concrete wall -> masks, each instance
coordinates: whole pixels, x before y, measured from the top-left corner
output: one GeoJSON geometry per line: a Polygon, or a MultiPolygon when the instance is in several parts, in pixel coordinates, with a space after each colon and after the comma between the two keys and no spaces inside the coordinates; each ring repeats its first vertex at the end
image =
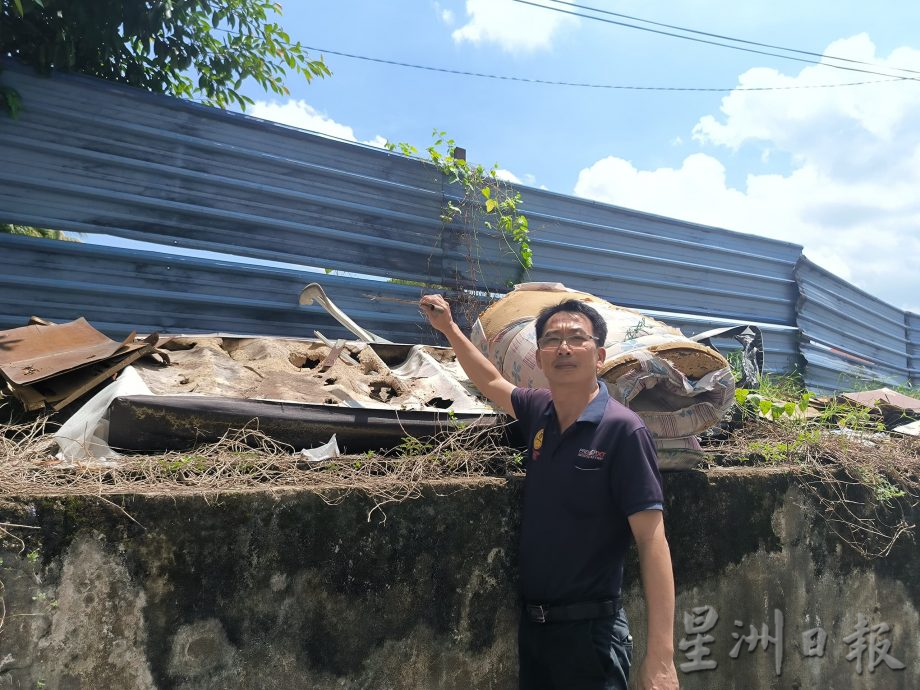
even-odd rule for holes
{"type": "MultiPolygon", "coordinates": [[[[368,498],[353,493],[334,506],[309,492],[255,493],[216,497],[117,498],[133,519],[94,498],[0,499],[0,521],[39,529],[5,528],[25,540],[25,549],[4,534],[0,550],[5,620],[0,636],[0,688],[98,689],[419,688],[516,688],[515,630],[517,615],[514,568],[520,480],[491,480],[433,485],[421,499],[385,506],[385,519],[368,498]]],[[[920,686],[920,624],[917,612],[920,557],[907,539],[886,560],[864,562],[827,529],[812,500],[788,474],[720,470],[666,474],[669,530],[679,587],[677,641],[696,639],[684,629],[684,612],[709,605],[719,614],[703,661],[716,661],[716,669],[680,673],[683,689],[728,688],[912,689],[920,686]],[[776,636],[776,610],[784,616],[782,675],[775,674],[775,644],[729,656],[739,637],[768,622],[768,635],[776,636]],[[860,612],[869,625],[860,675],[845,638],[854,632],[860,612]],[[820,627],[828,634],[823,657],[804,656],[801,632],[820,627]],[[870,673],[869,653],[884,649],[883,641],[891,642],[888,655],[906,666],[893,671],[883,661],[870,673]],[[870,629],[887,622],[889,632],[870,629]]],[[[643,611],[634,558],[628,568],[632,583],[626,593],[638,649],[643,649],[643,611]]]]}

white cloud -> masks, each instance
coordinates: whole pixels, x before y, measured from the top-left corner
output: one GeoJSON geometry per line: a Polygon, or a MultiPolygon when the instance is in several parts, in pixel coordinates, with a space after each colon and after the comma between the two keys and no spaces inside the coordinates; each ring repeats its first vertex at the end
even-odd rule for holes
{"type": "Polygon", "coordinates": [[[509,170],[503,169],[497,169],[495,172],[495,177],[500,180],[510,182],[516,184],[521,184],[522,180],[509,170]]]}
{"type": "MultiPolygon", "coordinates": [[[[291,99],[282,103],[272,101],[256,101],[247,112],[256,117],[353,142],[359,141],[350,126],[339,123],[315,109],[303,100],[291,99]]],[[[383,148],[387,140],[380,135],[376,135],[373,139],[361,142],[372,146],[383,148]]]]}
{"type": "MultiPolygon", "coordinates": [[[[639,170],[628,161],[610,155],[580,172],[574,194],[623,206],[801,244],[809,258],[874,295],[905,309],[920,310],[920,199],[916,191],[920,186],[920,83],[900,81],[853,87],[800,89],[785,91],[734,91],[722,100],[720,115],[704,115],[693,129],[693,138],[704,145],[735,150],[758,146],[762,162],[781,151],[793,161],[786,174],[748,174],[742,189],[728,186],[724,162],[706,152],[686,157],[680,167],[639,170]]],[[[806,68],[797,76],[785,76],[771,69],[752,69],[739,77],[739,86],[797,86],[868,80],[876,77],[815,66],[806,68]]],[[[887,59],[876,55],[874,46],[865,34],[830,44],[827,54],[884,65],[920,70],[920,51],[906,48],[895,50],[887,59]]],[[[733,165],[737,157],[725,156],[733,165]]]]}
{"type": "Polygon", "coordinates": [[[433,5],[435,10],[442,22],[449,26],[454,24],[455,16],[453,11],[446,8],[442,8],[439,2],[434,2],[433,5]]]}
{"type": "Polygon", "coordinates": [[[376,135],[373,139],[363,142],[368,145],[379,148],[385,148],[388,142],[386,138],[380,135],[376,135]]]}
{"type": "MultiPolygon", "coordinates": [[[[537,187],[537,179],[535,175],[531,173],[526,173],[519,177],[509,170],[500,168],[495,170],[495,176],[500,180],[510,182],[514,184],[525,185],[531,187],[537,187]]],[[[539,189],[547,189],[545,185],[540,185],[539,189]]]]}
{"type": "MultiPolygon", "coordinates": [[[[527,53],[548,49],[555,35],[563,28],[576,26],[579,22],[575,17],[557,11],[515,3],[510,0],[467,0],[465,6],[468,22],[453,32],[452,37],[456,43],[470,42],[474,44],[493,43],[508,53],[527,53]]],[[[558,7],[555,3],[535,1],[549,8],[558,7]]]]}

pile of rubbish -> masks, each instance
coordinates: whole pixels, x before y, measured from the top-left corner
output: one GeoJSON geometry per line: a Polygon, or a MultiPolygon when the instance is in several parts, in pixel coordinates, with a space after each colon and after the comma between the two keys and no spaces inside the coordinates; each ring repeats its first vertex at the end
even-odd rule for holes
{"type": "Polygon", "coordinates": [[[587,293],[572,290],[559,283],[530,283],[521,285],[486,309],[473,326],[471,339],[509,381],[517,385],[529,387],[547,387],[547,381],[536,365],[536,338],[534,323],[541,309],[572,299],[587,303],[599,312],[607,324],[606,358],[598,373],[613,398],[626,405],[642,417],[655,440],[661,469],[684,469],[694,466],[703,456],[696,436],[718,424],[734,402],[734,376],[727,360],[716,350],[684,335],[677,329],[632,310],[617,306],[587,293]]]}
{"type": "MultiPolygon", "coordinates": [[[[65,411],[70,416],[55,435],[60,462],[117,461],[119,451],[166,452],[220,440],[230,429],[256,428],[260,433],[295,448],[323,447],[328,456],[397,447],[407,439],[429,437],[459,425],[497,426],[503,417],[471,385],[450,348],[392,343],[361,328],[332,304],[318,284],[305,287],[300,303],[318,302],[356,337],[331,341],[318,331],[311,340],[221,334],[129,337],[119,342],[110,339],[82,319],[57,325],[34,318],[27,326],[0,332],[0,394],[17,399],[25,410],[65,411]]],[[[743,345],[743,374],[756,379],[762,367],[763,350],[759,332],[745,325],[688,338],[674,328],[636,312],[557,284],[522,284],[484,311],[473,327],[472,340],[511,383],[534,387],[547,384],[536,364],[535,318],[541,309],[569,299],[583,300],[597,309],[607,322],[606,357],[599,374],[612,396],[638,413],[649,427],[657,446],[662,470],[692,468],[703,456],[697,436],[720,424],[735,401],[735,379],[727,361],[710,343],[713,336],[734,337],[743,345]]],[[[919,434],[920,401],[885,390],[844,395],[853,403],[876,408],[883,417],[900,420],[899,433],[919,434]]],[[[508,443],[518,443],[511,425],[508,443]]]]}
{"type": "Polygon", "coordinates": [[[0,374],[3,386],[0,393],[15,398],[26,411],[49,409],[53,411],[60,411],[88,392],[116,376],[120,371],[142,357],[157,355],[165,365],[169,363],[168,355],[156,348],[159,338],[156,333],[138,341],[134,332],[120,342],[113,341],[98,331],[82,318],[66,324],[54,324],[34,316],[28,325],[0,332],[0,374]]]}

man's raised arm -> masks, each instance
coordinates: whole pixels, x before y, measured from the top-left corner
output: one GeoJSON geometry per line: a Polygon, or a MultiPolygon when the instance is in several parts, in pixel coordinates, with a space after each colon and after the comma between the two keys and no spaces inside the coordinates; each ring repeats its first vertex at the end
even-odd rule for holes
{"type": "Polygon", "coordinates": [[[453,349],[459,363],[471,381],[483,395],[498,407],[513,417],[515,416],[511,402],[511,394],[515,386],[505,379],[497,369],[470,341],[453,320],[449,304],[441,295],[425,295],[419,302],[421,310],[433,327],[444,335],[453,349]]]}

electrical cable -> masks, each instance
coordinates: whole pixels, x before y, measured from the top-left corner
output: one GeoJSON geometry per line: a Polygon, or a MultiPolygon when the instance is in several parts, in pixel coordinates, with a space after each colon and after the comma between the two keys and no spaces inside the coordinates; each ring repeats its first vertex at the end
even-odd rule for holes
{"type": "Polygon", "coordinates": [[[701,31],[675,25],[653,21],[633,16],[579,4],[565,0],[549,0],[549,1],[581,9],[630,20],[685,32],[739,43],[789,52],[821,58],[834,60],[867,66],[879,67],[885,69],[892,69],[913,74],[920,74],[920,70],[915,70],[899,67],[889,67],[869,62],[786,47],[747,40],[719,34],[701,31]]]}
{"type": "Polygon", "coordinates": [[[783,55],[741,46],[737,46],[660,30],[605,18],[581,13],[556,7],[549,6],[528,0],[511,0],[514,2],[564,14],[630,28],[657,34],[710,45],[756,54],[810,64],[824,66],[842,70],[912,81],[920,81],[917,77],[900,76],[848,66],[835,64],[787,55],[783,55]]]}
{"type": "Polygon", "coordinates": [[[715,88],[701,87],[672,87],[602,84],[592,83],[557,81],[505,75],[498,75],[415,64],[307,46],[302,47],[308,51],[395,66],[456,75],[546,85],[618,90],[707,92],[760,91],[773,91],[856,86],[902,81],[911,78],[898,76],[883,79],[830,84],[796,85],[790,86],[715,88]]]}

